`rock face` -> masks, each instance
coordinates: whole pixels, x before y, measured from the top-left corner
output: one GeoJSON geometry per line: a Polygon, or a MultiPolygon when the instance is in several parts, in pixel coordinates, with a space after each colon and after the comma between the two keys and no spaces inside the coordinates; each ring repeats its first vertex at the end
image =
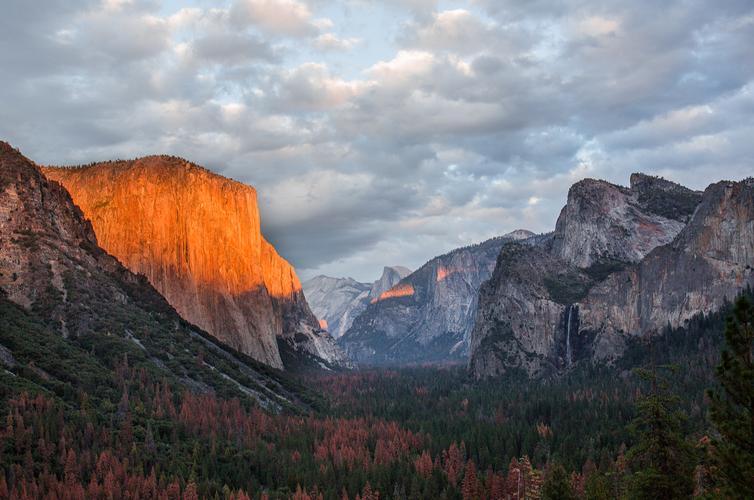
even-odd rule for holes
{"type": "Polygon", "coordinates": [[[513,234],[492,239],[480,244],[459,249],[433,259],[389,289],[374,297],[339,342],[354,360],[366,364],[406,364],[428,362],[460,361],[467,355],[469,338],[473,324],[479,287],[491,275],[500,248],[511,242],[534,235],[528,232],[520,231],[513,234]]]}
{"type": "Polygon", "coordinates": [[[656,178],[634,173],[629,189],[590,179],[574,185],[552,235],[532,245],[510,245],[502,250],[492,277],[481,289],[469,366],[479,379],[521,369],[531,376],[565,369],[580,361],[610,362],[621,355],[628,337],[656,335],[669,325],[676,328],[696,314],[712,312],[753,282],[754,226],[754,181],[723,182],[712,185],[702,194],[656,178]]]}
{"type": "Polygon", "coordinates": [[[411,274],[411,270],[402,266],[391,266],[383,268],[383,272],[380,278],[373,283],[370,288],[369,293],[370,302],[376,301],[381,295],[394,287],[404,278],[411,274]]]}
{"type": "Polygon", "coordinates": [[[603,181],[588,179],[575,184],[569,191],[568,200],[558,219],[552,243],[552,252],[563,260],[585,269],[599,262],[637,262],[655,247],[669,243],[684,228],[700,199],[700,194],[665,180],[654,178],[641,174],[632,174],[630,188],[620,187],[603,181]]]}
{"type": "Polygon", "coordinates": [[[210,336],[185,321],[144,278],[129,271],[99,246],[92,226],[61,185],[46,178],[39,168],[6,143],[0,141],[0,301],[11,301],[24,309],[28,314],[40,319],[55,333],[62,335],[81,356],[93,356],[104,366],[110,366],[126,354],[136,363],[150,363],[155,371],[195,391],[204,392],[221,392],[238,397],[252,397],[265,407],[276,409],[297,399],[260,370],[257,363],[212,340],[210,336]],[[203,364],[196,363],[201,352],[203,364]]]}
{"type": "Polygon", "coordinates": [[[319,275],[303,283],[303,290],[308,303],[322,326],[335,338],[341,337],[350,327],[356,317],[364,311],[369,303],[394,286],[412,271],[402,266],[384,267],[381,278],[371,284],[358,282],[350,278],[335,278],[319,275]]]}
{"type": "Polygon", "coordinates": [[[61,183],[92,224],[100,245],[133,272],[144,275],[182,316],[230,346],[270,366],[283,368],[278,342],[287,342],[294,351],[302,350],[336,364],[344,361],[329,336],[321,331],[305,300],[295,271],[262,236],[255,189],[248,186],[219,176],[179,158],[163,156],[154,156],[131,161],[116,161],[75,168],[43,168],[45,175],[61,183]]]}

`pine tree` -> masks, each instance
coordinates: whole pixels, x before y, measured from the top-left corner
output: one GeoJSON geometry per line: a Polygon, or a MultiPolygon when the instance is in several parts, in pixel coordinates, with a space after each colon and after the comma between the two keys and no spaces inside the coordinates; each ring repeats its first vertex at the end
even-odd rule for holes
{"type": "Polygon", "coordinates": [[[479,486],[477,477],[475,463],[471,460],[469,460],[466,465],[464,477],[461,489],[463,500],[473,500],[479,498],[479,486]]]}
{"type": "Polygon", "coordinates": [[[548,469],[542,489],[541,496],[542,500],[575,500],[576,496],[573,491],[569,477],[562,465],[557,463],[551,465],[548,469]]]}
{"type": "Polygon", "coordinates": [[[693,470],[692,446],[684,439],[682,431],[685,420],[684,416],[677,408],[680,399],[668,391],[666,381],[660,379],[655,369],[652,370],[636,370],[640,376],[651,383],[652,390],[637,402],[637,415],[630,427],[638,439],[636,443],[628,452],[627,458],[632,474],[629,494],[631,498],[654,500],[660,498],[670,500],[674,499],[689,498],[693,490],[692,474],[693,470]]]}
{"type": "Polygon", "coordinates": [[[585,484],[584,498],[587,500],[609,500],[615,496],[611,492],[610,482],[606,476],[594,470],[587,478],[585,484]]]}
{"type": "Polygon", "coordinates": [[[723,391],[708,391],[711,401],[711,418],[721,437],[713,443],[714,455],[718,463],[722,491],[730,498],[754,498],[754,308],[747,297],[743,296],[737,300],[732,316],[728,318],[725,331],[725,337],[727,348],[723,350],[716,372],[723,391]]]}

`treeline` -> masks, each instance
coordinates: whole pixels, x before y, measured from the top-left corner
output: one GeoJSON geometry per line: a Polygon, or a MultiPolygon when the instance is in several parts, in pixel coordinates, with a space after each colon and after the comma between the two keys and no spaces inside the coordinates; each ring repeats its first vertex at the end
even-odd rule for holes
{"type": "Polygon", "coordinates": [[[11,371],[0,373],[1,402],[6,414],[0,429],[0,498],[77,498],[360,499],[468,499],[737,498],[754,498],[754,430],[751,418],[754,405],[754,313],[746,299],[718,314],[693,320],[684,330],[669,331],[650,345],[634,345],[621,365],[612,368],[580,366],[567,376],[534,383],[516,378],[475,383],[462,368],[425,368],[332,375],[317,380],[328,402],[314,414],[272,414],[236,400],[185,389],[121,358],[110,371],[101,371],[103,392],[91,388],[65,391],[62,396],[31,386],[16,386],[11,371]],[[646,365],[645,370],[629,371],[629,365],[646,365]]]}

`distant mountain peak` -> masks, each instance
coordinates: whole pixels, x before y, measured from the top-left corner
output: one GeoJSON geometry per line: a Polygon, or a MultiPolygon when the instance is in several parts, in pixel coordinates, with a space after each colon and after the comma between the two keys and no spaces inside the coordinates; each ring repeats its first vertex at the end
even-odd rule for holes
{"type": "Polygon", "coordinates": [[[467,353],[479,286],[490,276],[502,247],[533,236],[531,232],[520,230],[505,236],[494,237],[483,242],[462,247],[433,258],[391,287],[371,297],[369,304],[339,340],[355,361],[370,364],[404,364],[428,362],[442,362],[460,360],[467,353]]]}
{"type": "Polygon", "coordinates": [[[517,240],[522,240],[527,239],[535,235],[535,233],[531,231],[524,229],[517,229],[506,234],[502,237],[517,240]]]}
{"type": "Polygon", "coordinates": [[[303,283],[304,294],[315,315],[319,318],[320,325],[327,325],[328,332],[336,338],[342,336],[350,327],[355,318],[362,312],[371,301],[375,301],[383,294],[399,283],[402,279],[411,274],[411,270],[403,266],[385,266],[379,279],[372,283],[363,283],[350,278],[338,278],[322,275],[317,276],[308,280],[303,283]]]}

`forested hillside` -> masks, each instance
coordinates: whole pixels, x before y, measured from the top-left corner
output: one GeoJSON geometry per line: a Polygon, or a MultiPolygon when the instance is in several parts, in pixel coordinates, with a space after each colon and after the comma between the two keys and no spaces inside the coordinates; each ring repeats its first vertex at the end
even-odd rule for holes
{"type": "MultiPolygon", "coordinates": [[[[289,410],[277,416],[245,402],[216,395],[192,393],[168,378],[159,378],[127,355],[113,355],[111,368],[94,361],[87,347],[75,347],[48,333],[38,318],[3,300],[0,324],[0,345],[13,348],[14,358],[3,349],[4,371],[0,376],[4,422],[0,440],[0,497],[33,498],[48,495],[61,498],[198,498],[511,498],[546,498],[557,486],[583,498],[610,498],[629,491],[639,470],[630,459],[639,439],[627,426],[637,416],[637,404],[653,394],[653,385],[622,366],[597,368],[579,366],[564,378],[524,383],[524,376],[473,384],[464,366],[339,374],[317,380],[324,399],[309,399],[309,414],[289,410]]],[[[719,361],[724,319],[729,307],[723,312],[694,320],[686,329],[669,331],[650,345],[634,345],[622,362],[629,366],[674,364],[679,368],[668,389],[680,397],[679,409],[690,416],[681,429],[695,471],[687,477],[699,494],[712,491],[717,477],[704,444],[715,434],[709,419],[705,388],[716,387],[714,368],[719,361]]]]}

